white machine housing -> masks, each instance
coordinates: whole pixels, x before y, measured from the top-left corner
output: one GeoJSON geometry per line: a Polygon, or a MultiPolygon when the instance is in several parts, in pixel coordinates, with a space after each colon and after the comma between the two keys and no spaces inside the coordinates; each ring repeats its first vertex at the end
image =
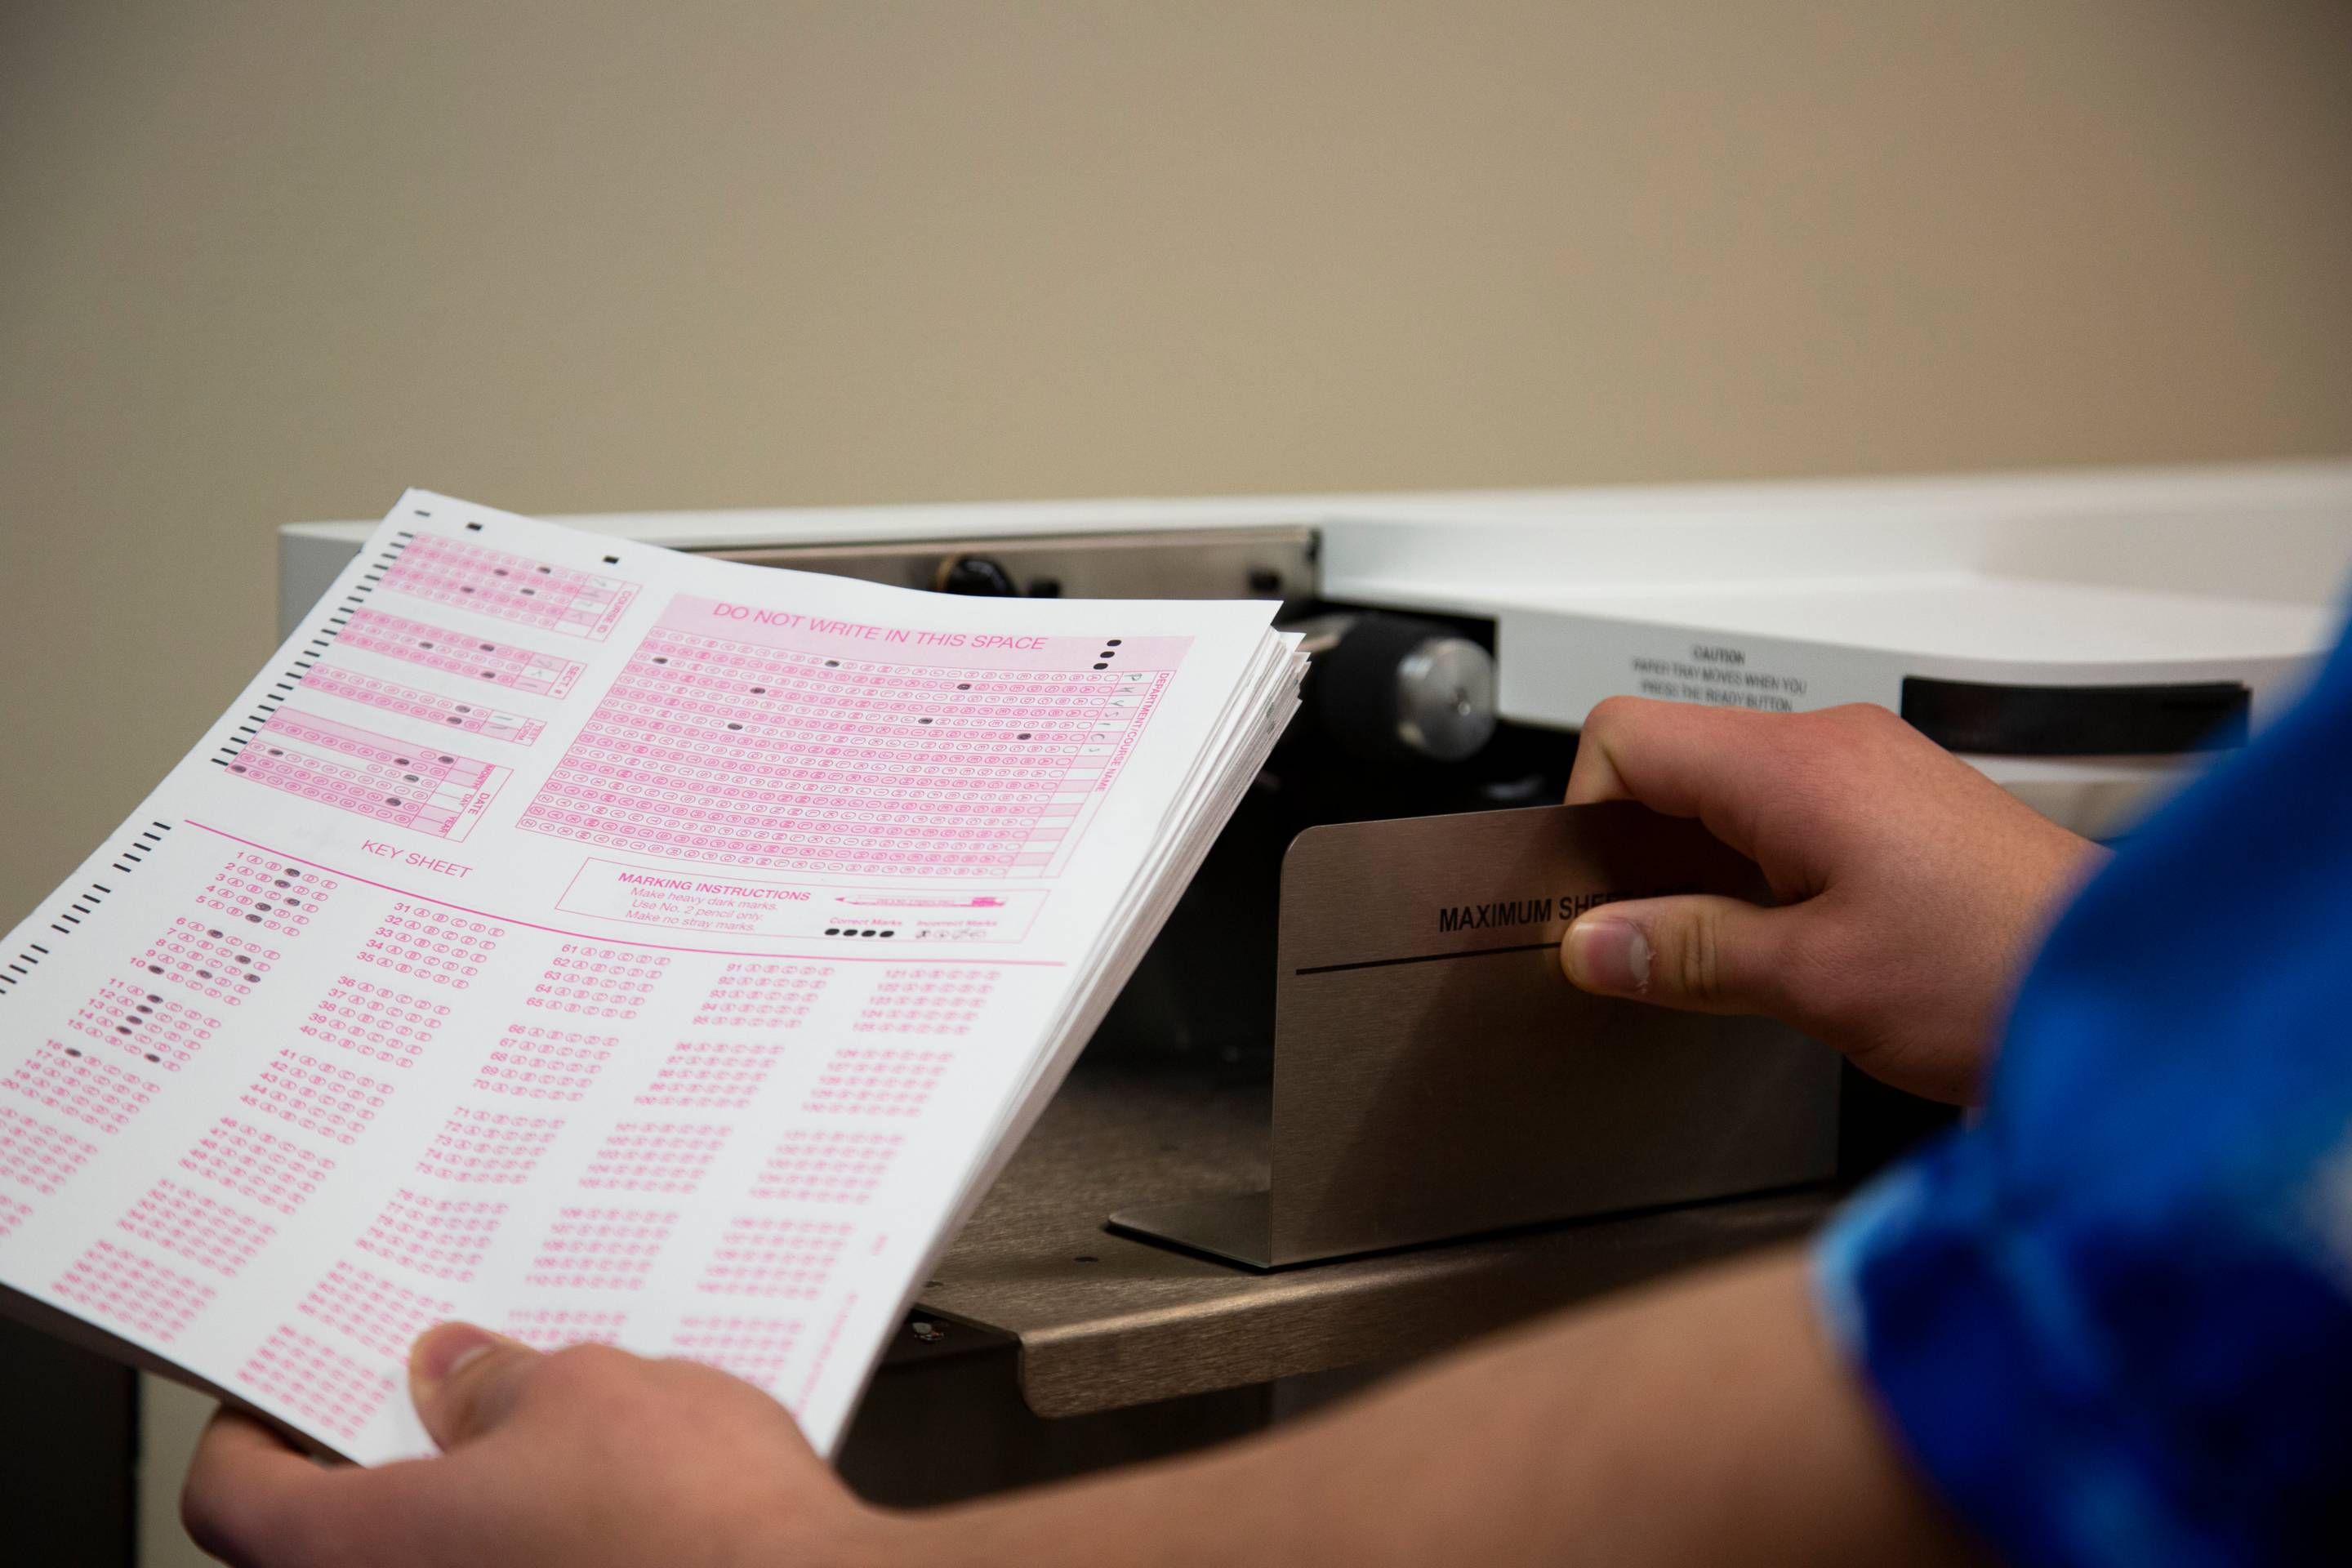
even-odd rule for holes
{"type": "MultiPolygon", "coordinates": [[[[940,544],[1282,528],[1313,530],[1314,596],[1354,606],[1466,617],[1493,624],[1500,719],[1573,731],[1600,700],[1624,693],[1790,711],[1865,700],[1900,711],[1906,679],[2060,689],[2232,682],[2249,689],[2253,729],[2273,717],[2342,628],[2341,595],[2352,574],[2352,460],[2172,468],[1759,484],[1152,500],[1130,500],[591,514],[552,520],[637,542],[730,552],[806,546],[940,544]]],[[[2131,756],[1970,756],[1979,768],[2050,815],[2084,832],[2109,833],[2195,753],[2131,756]]],[[[280,530],[280,622],[289,628],[352,556],[371,523],[294,523],[280,530]]]]}

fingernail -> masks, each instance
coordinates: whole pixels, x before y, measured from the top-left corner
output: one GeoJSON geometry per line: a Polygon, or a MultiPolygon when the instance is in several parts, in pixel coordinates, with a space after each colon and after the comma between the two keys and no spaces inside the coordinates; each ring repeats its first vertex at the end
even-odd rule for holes
{"type": "Polygon", "coordinates": [[[1647,989],[1651,968],[1651,949],[1640,928],[1621,921],[1584,919],[1572,925],[1567,936],[1565,953],[1570,978],[1582,988],[1606,993],[1638,994],[1647,989]]]}
{"type": "Polygon", "coordinates": [[[467,1322],[449,1322],[436,1326],[420,1336],[412,1350],[412,1381],[421,1388],[435,1388],[457,1374],[462,1368],[503,1342],[501,1336],[467,1322]]]}

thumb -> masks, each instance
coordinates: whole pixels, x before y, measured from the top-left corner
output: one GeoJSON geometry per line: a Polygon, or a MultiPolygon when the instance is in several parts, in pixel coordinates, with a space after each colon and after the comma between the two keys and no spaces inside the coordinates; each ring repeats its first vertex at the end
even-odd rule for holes
{"type": "Polygon", "coordinates": [[[514,1407],[525,1375],[543,1358],[528,1346],[468,1323],[453,1321],[440,1324],[421,1334],[412,1346],[409,1367],[412,1399],[427,1432],[444,1451],[492,1431],[514,1407]]]}
{"type": "Polygon", "coordinates": [[[1561,964],[1570,981],[1589,993],[1633,998],[1676,1009],[1724,1014],[1778,1013],[1784,992],[1783,951],[1792,910],[1766,908],[1718,895],[1688,895],[1612,903],[1590,910],[1574,921],[1562,940],[1561,964]]]}

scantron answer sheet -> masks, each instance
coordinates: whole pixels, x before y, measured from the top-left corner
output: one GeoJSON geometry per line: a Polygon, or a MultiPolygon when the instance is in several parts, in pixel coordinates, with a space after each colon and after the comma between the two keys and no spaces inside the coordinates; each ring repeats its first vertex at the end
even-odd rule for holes
{"type": "Polygon", "coordinates": [[[61,889],[0,945],[0,1285],[97,1328],[108,1348],[199,1383],[363,1463],[432,1451],[404,1394],[406,1346],[432,1322],[463,1317],[543,1348],[590,1341],[709,1362],[772,1391],[828,1454],[924,1274],[1083,1042],[1296,704],[1297,640],[1270,631],[1271,604],[969,600],[697,559],[412,491],[238,702],[61,889]]]}

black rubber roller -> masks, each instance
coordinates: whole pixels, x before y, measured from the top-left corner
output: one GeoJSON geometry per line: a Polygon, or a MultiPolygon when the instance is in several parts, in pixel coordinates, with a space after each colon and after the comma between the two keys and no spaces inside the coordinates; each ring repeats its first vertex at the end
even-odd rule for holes
{"type": "Polygon", "coordinates": [[[979,596],[1012,596],[1018,591],[1010,574],[1000,563],[985,555],[964,555],[957,558],[941,568],[938,584],[939,590],[951,594],[979,596]]]}

